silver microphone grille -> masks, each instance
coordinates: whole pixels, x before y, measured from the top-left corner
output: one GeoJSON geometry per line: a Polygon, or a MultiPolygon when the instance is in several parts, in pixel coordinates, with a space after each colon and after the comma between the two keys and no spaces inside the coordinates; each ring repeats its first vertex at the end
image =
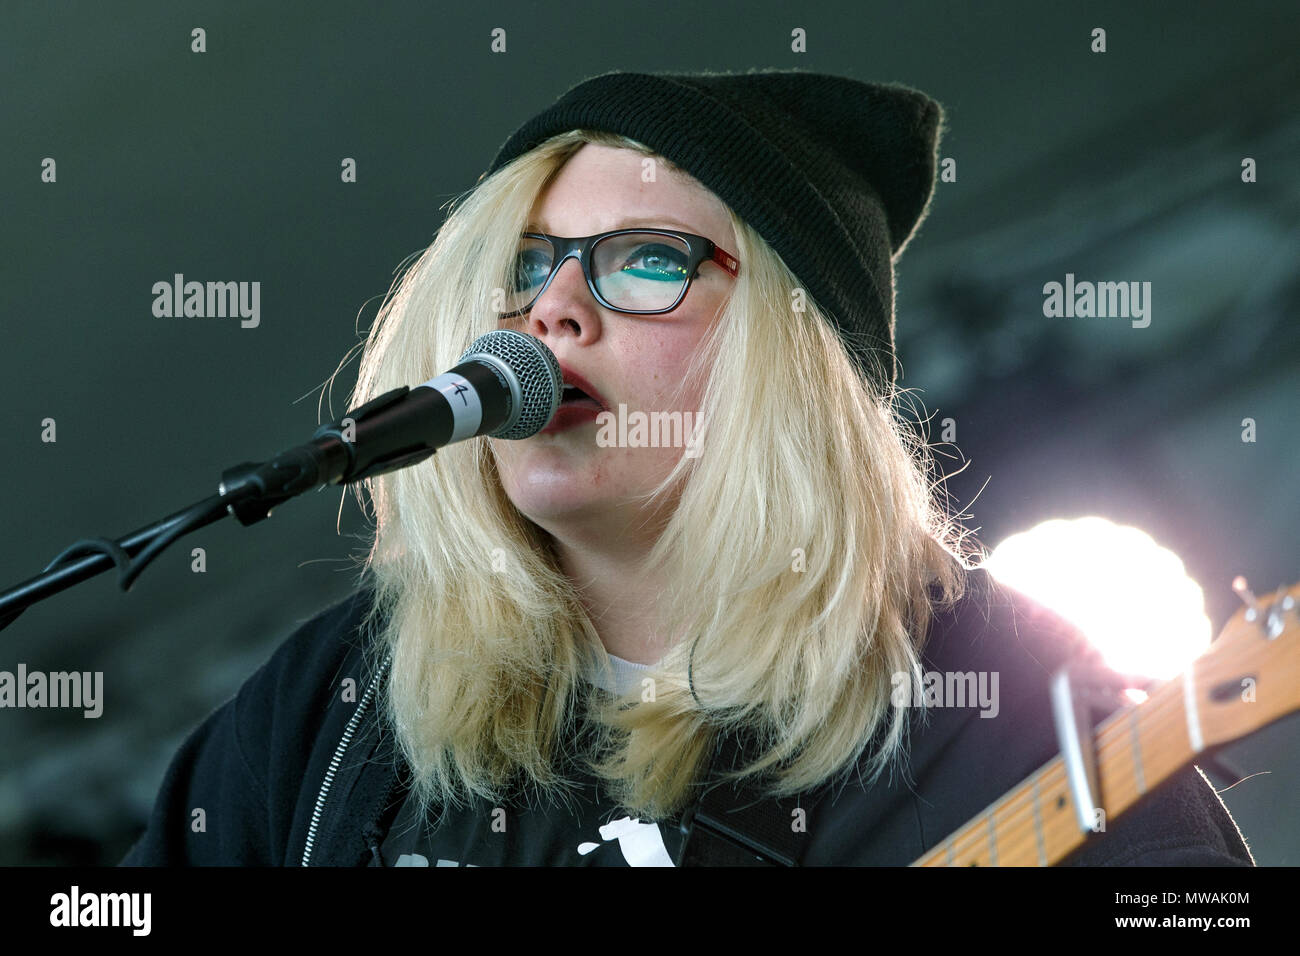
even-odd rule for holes
{"type": "MultiPolygon", "coordinates": [[[[496,359],[510,370],[519,385],[513,412],[501,426],[488,434],[492,437],[511,440],[528,438],[540,432],[553,417],[561,401],[563,388],[562,374],[557,360],[551,351],[535,337],[511,330],[495,330],[480,336],[460,358],[460,362],[479,357],[496,359]]],[[[515,393],[515,384],[511,382],[511,392],[515,393]]]]}

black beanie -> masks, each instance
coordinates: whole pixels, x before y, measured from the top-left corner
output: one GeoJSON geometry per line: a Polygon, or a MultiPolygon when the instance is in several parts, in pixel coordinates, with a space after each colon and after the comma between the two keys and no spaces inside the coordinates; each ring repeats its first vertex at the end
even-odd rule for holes
{"type": "Polygon", "coordinates": [[[925,94],[898,84],[877,84],[799,70],[753,70],[743,73],[651,74],[613,71],[579,83],[509,136],[480,180],[553,135],[582,127],[631,136],[686,171],[721,199],[772,246],[830,319],[861,369],[884,394],[895,379],[893,264],[927,213],[934,182],[943,108],[925,94]],[[872,359],[889,379],[883,383],[872,359]]]}

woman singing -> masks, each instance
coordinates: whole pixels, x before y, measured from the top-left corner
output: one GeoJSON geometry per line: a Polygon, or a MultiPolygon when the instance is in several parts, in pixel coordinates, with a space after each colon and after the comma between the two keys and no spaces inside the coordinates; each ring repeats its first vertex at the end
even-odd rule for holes
{"type": "MultiPolygon", "coordinates": [[[[1069,625],[979,570],[980,551],[938,500],[929,450],[896,412],[893,265],[925,216],[933,189],[942,109],[921,92],[797,70],[735,74],[603,74],[578,85],[514,133],[387,299],[367,340],[352,405],[451,368],[477,335],[503,327],[537,337],[560,361],[566,401],[545,431],[524,440],[466,440],[419,464],[370,480],[375,539],[358,591],[302,628],[187,740],[170,767],[147,829],[126,864],[459,865],[911,864],[1056,755],[1047,679],[1066,660],[1110,695],[1098,718],[1119,706],[1112,679],[1069,625]],[[915,692],[933,674],[970,676],[967,701],[915,692]]],[[[954,863],[1251,864],[1242,836],[1206,780],[1189,766],[1136,806],[1062,855],[1075,815],[1059,793],[1044,794],[1030,829],[993,834],[987,844],[947,843],[954,863]]]]}

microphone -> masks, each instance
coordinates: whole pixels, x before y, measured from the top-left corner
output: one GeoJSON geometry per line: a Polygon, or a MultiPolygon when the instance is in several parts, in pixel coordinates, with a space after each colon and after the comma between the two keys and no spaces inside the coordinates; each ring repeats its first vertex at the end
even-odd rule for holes
{"type": "Polygon", "coordinates": [[[511,330],[496,330],[477,337],[454,368],[412,389],[403,385],[364,404],[337,421],[320,426],[309,443],[292,448],[263,464],[245,463],[223,472],[219,493],[231,499],[226,508],[246,526],[268,517],[275,505],[315,486],[352,483],[421,462],[446,445],[482,435],[512,440],[528,438],[540,432],[553,417],[562,399],[562,373],[554,354],[537,338],[511,330]]]}

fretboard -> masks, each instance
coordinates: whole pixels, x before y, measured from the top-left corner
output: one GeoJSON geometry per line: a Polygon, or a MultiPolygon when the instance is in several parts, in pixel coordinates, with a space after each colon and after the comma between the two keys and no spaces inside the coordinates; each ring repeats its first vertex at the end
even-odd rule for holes
{"type": "MultiPolygon", "coordinates": [[[[1203,746],[1194,690],[1196,682],[1194,665],[1180,676],[1159,686],[1143,704],[1123,707],[1093,730],[1100,806],[1099,827],[1119,816],[1148,792],[1191,761],[1203,746]]],[[[1061,756],[1055,758],[912,864],[916,866],[1049,866],[1065,858],[1091,836],[1080,831],[1061,756]]]]}

